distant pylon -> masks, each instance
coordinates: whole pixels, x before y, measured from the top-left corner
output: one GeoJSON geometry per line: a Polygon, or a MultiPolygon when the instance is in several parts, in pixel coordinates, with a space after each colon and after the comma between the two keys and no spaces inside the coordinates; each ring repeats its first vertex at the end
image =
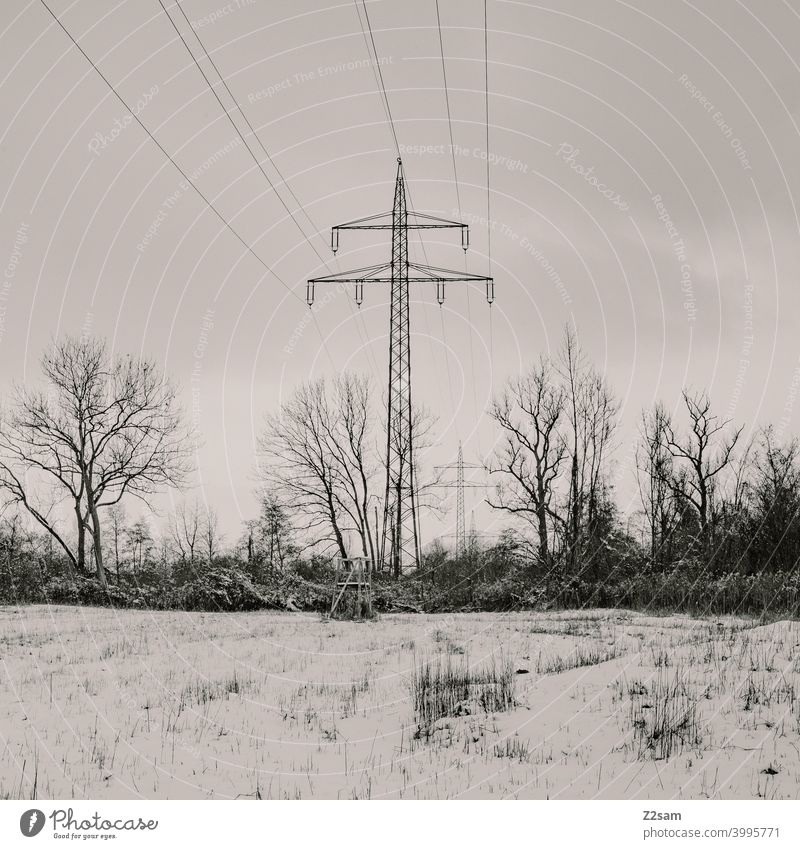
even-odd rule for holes
{"type": "Polygon", "coordinates": [[[471,521],[470,525],[468,549],[471,555],[475,551],[477,539],[477,534],[474,508],[471,512],[471,521]]]}
{"type": "MultiPolygon", "coordinates": [[[[460,440],[455,464],[439,465],[434,468],[439,472],[456,470],[456,481],[440,480],[431,486],[437,488],[456,489],[456,534],[445,535],[450,538],[455,537],[456,541],[456,555],[462,555],[467,553],[468,547],[466,543],[465,522],[465,492],[466,488],[483,489],[487,487],[487,483],[465,482],[464,469],[484,469],[483,464],[465,463],[463,459],[463,448],[460,440]]],[[[472,510],[472,528],[471,535],[474,535],[475,515],[472,510]]]]}
{"type": "Polygon", "coordinates": [[[456,526],[457,548],[457,553],[459,557],[463,556],[466,551],[465,510],[464,485],[464,469],[462,445],[459,441],[457,464],[457,521],[456,526]]]}
{"type": "Polygon", "coordinates": [[[493,278],[409,262],[408,253],[408,230],[459,228],[461,232],[462,246],[465,251],[469,248],[468,226],[462,223],[416,212],[407,208],[406,188],[402,163],[398,157],[393,208],[391,212],[362,218],[332,227],[331,246],[334,253],[339,249],[339,230],[392,230],[391,262],[310,279],[307,285],[307,303],[313,305],[316,283],[355,283],[355,301],[360,306],[363,301],[363,283],[389,283],[391,292],[390,321],[389,376],[387,406],[387,441],[384,516],[380,560],[398,576],[404,567],[419,567],[421,553],[414,450],[409,317],[409,282],[436,283],[437,302],[444,303],[446,282],[485,282],[488,302],[493,302],[493,278]]]}

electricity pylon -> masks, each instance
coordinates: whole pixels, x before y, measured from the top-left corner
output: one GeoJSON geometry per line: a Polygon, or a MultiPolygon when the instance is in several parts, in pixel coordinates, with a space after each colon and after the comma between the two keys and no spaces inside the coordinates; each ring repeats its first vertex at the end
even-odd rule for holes
{"type": "Polygon", "coordinates": [[[457,552],[458,556],[463,556],[466,549],[465,517],[464,513],[465,509],[464,490],[464,473],[463,452],[461,443],[459,443],[457,462],[457,521],[456,532],[457,552]]]}
{"type": "MultiPolygon", "coordinates": [[[[486,484],[470,482],[465,484],[464,473],[465,467],[472,469],[485,469],[481,464],[465,464],[463,458],[463,448],[459,440],[457,459],[455,466],[456,472],[456,482],[441,481],[433,485],[439,488],[456,489],[456,555],[460,557],[465,555],[467,551],[465,516],[465,488],[486,488],[486,484]]],[[[453,470],[453,464],[436,466],[435,471],[453,470]]],[[[473,510],[471,535],[474,535],[474,512],[473,510]]]]}
{"type": "Polygon", "coordinates": [[[310,307],[314,301],[315,285],[319,283],[355,283],[355,299],[359,308],[363,301],[364,283],[390,283],[389,377],[387,403],[386,481],[380,561],[398,576],[405,567],[419,567],[421,553],[414,448],[414,425],[411,392],[410,322],[409,282],[435,283],[438,304],[443,304],[447,282],[484,282],[489,305],[494,299],[493,278],[411,262],[408,253],[408,230],[419,230],[458,228],[461,232],[462,249],[469,248],[469,227],[462,223],[409,210],[402,161],[398,157],[393,207],[391,211],[354,220],[332,227],[331,246],[334,253],[338,250],[340,230],[391,230],[392,238],[391,260],[386,263],[309,279],[307,285],[307,301],[310,307]]]}

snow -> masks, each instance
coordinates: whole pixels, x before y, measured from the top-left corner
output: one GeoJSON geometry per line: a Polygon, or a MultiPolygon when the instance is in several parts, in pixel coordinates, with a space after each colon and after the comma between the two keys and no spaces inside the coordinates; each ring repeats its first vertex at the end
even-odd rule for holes
{"type": "Polygon", "coordinates": [[[0,743],[0,798],[77,798],[797,798],[800,791],[800,705],[798,698],[800,628],[796,622],[759,623],[743,619],[663,618],[616,610],[499,614],[387,615],[372,623],[327,621],[315,615],[280,613],[215,614],[34,606],[0,608],[0,743]],[[492,663],[510,663],[517,672],[514,709],[488,716],[475,708],[438,720],[429,735],[418,736],[409,686],[414,665],[437,656],[481,670],[492,663]],[[663,713],[669,734],[658,733],[663,713]]]}

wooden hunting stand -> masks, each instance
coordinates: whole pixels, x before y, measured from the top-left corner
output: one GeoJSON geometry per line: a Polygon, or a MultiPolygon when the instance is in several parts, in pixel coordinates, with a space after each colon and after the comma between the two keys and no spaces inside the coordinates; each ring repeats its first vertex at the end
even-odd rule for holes
{"type": "Polygon", "coordinates": [[[331,617],[338,611],[343,616],[350,618],[363,619],[372,617],[372,590],[371,586],[372,564],[369,558],[362,557],[337,558],[335,569],[335,579],[330,612],[331,617]]]}

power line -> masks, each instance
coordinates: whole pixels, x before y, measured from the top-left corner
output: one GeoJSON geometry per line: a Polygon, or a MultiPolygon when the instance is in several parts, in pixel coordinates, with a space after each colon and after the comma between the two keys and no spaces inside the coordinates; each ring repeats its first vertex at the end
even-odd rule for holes
{"type": "MultiPolygon", "coordinates": [[[[292,297],[302,303],[302,300],[278,274],[275,270],[262,259],[251,246],[213,204],[151,132],[118,92],[113,85],[88,55],[49,6],[45,0],[39,0],[64,33],[104,82],[117,99],[164,155],[214,214],[241,244],[250,255],[264,268],[266,273],[272,275],[292,297]]],[[[325,352],[334,370],[335,365],[318,323],[315,315],[313,318],[314,324],[325,352]]]]}
{"type": "Polygon", "coordinates": [[[45,0],[39,0],[73,44],[94,69],[118,100],[176,169],[215,215],[267,272],[273,275],[290,294],[302,303],[302,300],[256,252],[188,176],[186,172],[166,150],[156,137],[151,133],[138,116],[130,107],[99,68],[92,60],[51,9],[45,0]]]}
{"type": "MultiPolygon", "coordinates": [[[[396,150],[398,156],[400,156],[400,149],[386,89],[382,74],[381,65],[379,61],[373,33],[365,0],[361,0],[372,49],[375,59],[374,67],[382,96],[396,150]]],[[[353,0],[356,4],[356,9],[358,10],[357,0],[353,0]]],[[[367,39],[362,24],[362,32],[367,39]]],[[[359,21],[361,21],[361,17],[359,12],[359,21]]]]}
{"type": "MultiPolygon", "coordinates": [[[[173,28],[186,49],[229,122],[244,144],[249,154],[283,207],[303,236],[322,264],[328,267],[327,262],[311,242],[305,232],[297,221],[294,213],[278,192],[263,166],[220,98],[209,78],[201,66],[166,7],[163,0],[157,0],[173,28]]],[[[193,32],[197,40],[241,114],[244,115],[223,78],[199,37],[192,27],[193,32]]],[[[179,2],[175,2],[177,7],[191,28],[192,26],[182,9],[179,2]]],[[[257,138],[251,126],[251,132],[257,138]]],[[[272,161],[267,152],[267,157],[272,161]]]]}
{"type": "MultiPolygon", "coordinates": [[[[377,63],[373,61],[373,54],[370,45],[370,40],[365,29],[361,11],[358,4],[358,0],[354,0],[354,4],[356,9],[360,27],[367,51],[370,65],[375,81],[376,90],[381,100],[381,104],[385,114],[387,122],[391,127],[391,115],[383,98],[380,80],[378,76],[376,67],[377,63]]],[[[395,136],[393,135],[396,153],[399,155],[399,147],[395,136]]]]}
{"type": "MultiPolygon", "coordinates": [[[[450,147],[459,220],[462,218],[462,211],[454,141],[447,74],[440,15],[439,0],[435,0],[436,17],[442,69],[443,81],[450,142],[450,147]]],[[[475,374],[475,363],[470,298],[470,287],[466,286],[467,323],[469,335],[470,365],[473,375],[475,374]]],[[[477,420],[478,414],[477,393],[476,382],[471,380],[472,388],[473,411],[477,420]]],[[[469,269],[466,252],[464,252],[464,263],[465,271],[469,269]]],[[[442,315],[442,331],[444,337],[444,320],[442,315]]],[[[448,380],[449,378],[449,360],[448,362],[448,380]]],[[[480,437],[478,433],[478,439],[480,444],[480,437]]]]}
{"type": "MultiPolygon", "coordinates": [[[[484,70],[485,92],[485,119],[486,175],[487,219],[487,236],[488,240],[487,253],[489,268],[489,273],[491,276],[491,239],[492,227],[491,216],[490,183],[489,144],[489,93],[488,70],[488,23],[487,0],[484,0],[484,70]]],[[[493,300],[493,286],[490,301],[493,300]]]]}
{"type": "Polygon", "coordinates": [[[493,335],[493,312],[490,308],[489,313],[489,354],[490,376],[490,387],[493,380],[493,354],[494,350],[493,335]]]}
{"type": "MultiPolygon", "coordinates": [[[[201,66],[169,12],[163,1],[159,0],[161,7],[217,102],[277,198],[304,239],[323,265],[330,271],[328,263],[313,244],[294,214],[282,197],[248,142],[218,95],[213,84],[201,66]]],[[[305,216],[314,231],[319,235],[319,231],[308,213],[275,163],[266,147],[261,140],[194,27],[182,8],[181,3],[177,0],[175,4],[186,22],[236,108],[253,136],[300,210],[305,216]]],[[[362,342],[367,349],[373,370],[377,378],[377,368],[370,346],[370,339],[365,326],[363,332],[349,299],[347,302],[352,316],[356,319],[356,326],[362,342]]]]}
{"type": "MultiPolygon", "coordinates": [[[[488,66],[488,17],[487,4],[488,0],[484,0],[484,71],[485,93],[486,186],[487,224],[487,249],[488,271],[490,277],[492,273],[492,232],[490,188],[489,141],[489,89],[488,66]]],[[[493,341],[493,312],[490,307],[489,314],[489,352],[490,386],[492,385],[494,372],[493,363],[494,346],[493,341]]],[[[487,299],[491,307],[494,297],[494,286],[493,281],[487,284],[487,299]]]]}
{"type": "MultiPolygon", "coordinates": [[[[358,0],[354,0],[361,30],[373,70],[373,74],[386,115],[388,126],[392,135],[398,159],[401,158],[398,138],[382,73],[374,36],[365,1],[361,0],[364,13],[363,19],[358,4],[358,0]],[[366,31],[363,25],[366,19],[366,31]]],[[[429,350],[433,362],[434,356],[431,340],[431,333],[427,313],[423,310],[423,318],[425,325],[429,350]]],[[[454,395],[448,360],[446,361],[449,392],[454,416],[455,415],[454,395]]],[[[407,205],[410,212],[414,207],[410,186],[405,182],[405,192],[407,196],[407,205]]],[[[424,243],[419,232],[417,235],[426,265],[430,265],[424,243]]],[[[434,369],[434,373],[438,394],[441,395],[438,371],[434,369]]]]}
{"type": "Polygon", "coordinates": [[[440,322],[443,346],[445,350],[445,363],[449,389],[451,407],[455,416],[455,404],[448,352],[448,345],[446,333],[446,329],[444,319],[444,310],[440,308],[440,322]]]}
{"type": "Polygon", "coordinates": [[[206,57],[214,69],[221,82],[253,136],[294,201],[302,212],[316,234],[321,236],[320,231],[278,167],[235,96],[211,55],[205,46],[196,29],[181,7],[180,0],[176,0],[176,4],[184,19],[191,29],[198,43],[202,49],[206,57]]]}
{"type": "Polygon", "coordinates": [[[439,0],[435,0],[438,36],[439,40],[446,109],[447,113],[451,155],[453,169],[459,219],[462,217],[461,208],[460,192],[458,178],[455,151],[448,85],[447,80],[446,65],[444,51],[439,4],[439,0]]]}

